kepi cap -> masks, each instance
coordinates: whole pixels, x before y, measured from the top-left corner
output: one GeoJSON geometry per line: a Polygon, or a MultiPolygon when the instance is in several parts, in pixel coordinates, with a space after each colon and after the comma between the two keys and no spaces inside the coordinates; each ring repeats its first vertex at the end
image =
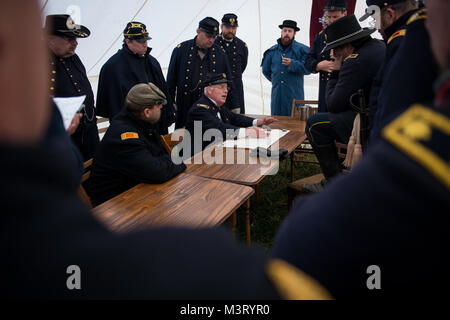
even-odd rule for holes
{"type": "Polygon", "coordinates": [[[134,21],[130,21],[132,22],[128,22],[123,32],[125,39],[135,40],[139,39],[143,39],[150,40],[149,34],[146,28],[146,25],[140,22],[134,21]]]}
{"type": "Polygon", "coordinates": [[[236,15],[232,13],[228,13],[224,15],[222,19],[222,24],[227,26],[238,27],[237,15],[236,15]]]}
{"type": "Polygon", "coordinates": [[[211,17],[206,17],[199,22],[199,29],[200,29],[204,32],[213,36],[217,36],[219,31],[219,22],[215,19],[211,17]]]}

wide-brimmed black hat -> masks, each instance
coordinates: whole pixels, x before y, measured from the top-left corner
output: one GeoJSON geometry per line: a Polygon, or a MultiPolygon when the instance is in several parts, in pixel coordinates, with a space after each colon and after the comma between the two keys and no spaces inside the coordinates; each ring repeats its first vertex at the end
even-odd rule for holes
{"type": "Polygon", "coordinates": [[[222,19],[222,24],[227,26],[238,27],[237,15],[236,15],[232,13],[228,13],[224,15],[222,19]]]}
{"type": "Polygon", "coordinates": [[[372,33],[376,31],[376,29],[370,28],[361,28],[354,14],[343,17],[329,25],[325,30],[327,38],[327,43],[325,47],[321,52],[324,52],[345,44],[350,43],[356,40],[361,39],[368,36],[372,33]]]}
{"type": "Polygon", "coordinates": [[[87,38],[90,34],[90,30],[84,26],[76,24],[73,19],[69,15],[65,14],[57,14],[53,15],[47,15],[45,22],[45,28],[48,33],[52,35],[73,37],[80,38],[87,38]]]}
{"type": "MultiPolygon", "coordinates": [[[[366,0],[366,3],[368,7],[375,5],[382,9],[388,6],[407,1],[408,0],[366,0]]],[[[366,8],[365,13],[362,17],[359,18],[359,21],[363,21],[374,14],[376,12],[373,10],[368,9],[370,8],[366,8]]]]}
{"type": "Polygon", "coordinates": [[[213,36],[217,36],[219,31],[219,22],[215,19],[211,17],[206,17],[199,22],[199,29],[200,29],[204,32],[213,36]]]}
{"type": "Polygon", "coordinates": [[[297,22],[292,20],[284,20],[282,24],[280,25],[279,26],[280,29],[283,29],[285,27],[289,28],[293,28],[295,31],[299,31],[301,29],[297,27],[297,22]]]}
{"type": "Polygon", "coordinates": [[[125,38],[128,39],[132,40],[143,39],[150,40],[149,34],[146,28],[146,25],[140,22],[134,21],[130,21],[132,22],[128,22],[123,32],[125,38]]]}
{"type": "Polygon", "coordinates": [[[326,11],[333,11],[346,10],[347,8],[346,0],[329,0],[327,4],[324,9],[326,11]]]}
{"type": "Polygon", "coordinates": [[[217,73],[208,73],[204,82],[203,85],[205,87],[212,85],[224,83],[231,83],[231,81],[227,79],[227,75],[224,73],[219,74],[217,73]]]}

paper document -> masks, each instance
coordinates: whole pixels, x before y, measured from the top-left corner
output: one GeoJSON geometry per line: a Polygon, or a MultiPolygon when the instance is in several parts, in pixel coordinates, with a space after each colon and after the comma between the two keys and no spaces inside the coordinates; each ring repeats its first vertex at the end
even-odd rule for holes
{"type": "Polygon", "coordinates": [[[252,149],[259,147],[268,148],[289,132],[289,130],[271,129],[273,130],[269,131],[270,135],[266,137],[262,138],[250,138],[248,137],[235,140],[227,140],[222,143],[222,147],[232,147],[252,149]]]}
{"type": "Polygon", "coordinates": [[[67,130],[70,125],[73,118],[76,112],[79,110],[83,103],[86,97],[86,95],[81,96],[63,98],[57,97],[59,98],[53,98],[53,100],[57,106],[62,116],[62,117],[64,124],[65,129],[67,130]]]}

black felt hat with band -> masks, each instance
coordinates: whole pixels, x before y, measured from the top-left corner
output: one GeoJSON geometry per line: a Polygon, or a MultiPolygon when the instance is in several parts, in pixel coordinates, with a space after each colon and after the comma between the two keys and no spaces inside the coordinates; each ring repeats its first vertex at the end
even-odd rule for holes
{"type": "Polygon", "coordinates": [[[376,29],[368,28],[361,28],[354,14],[351,15],[342,17],[342,18],[329,25],[325,30],[327,37],[327,43],[325,47],[321,52],[324,52],[345,44],[350,43],[356,40],[364,38],[368,36],[372,33],[376,31],[376,29]]]}
{"type": "Polygon", "coordinates": [[[227,26],[238,27],[237,15],[236,15],[232,13],[227,13],[229,14],[225,14],[222,19],[222,24],[227,26]]]}
{"type": "Polygon", "coordinates": [[[347,9],[346,0],[329,0],[327,4],[324,9],[326,11],[336,11],[341,10],[343,11],[347,9]]]}
{"type": "Polygon", "coordinates": [[[146,25],[140,22],[134,21],[128,22],[123,32],[124,36],[126,39],[135,40],[141,39],[150,40],[149,34],[146,28],[146,25]]]}
{"type": "Polygon", "coordinates": [[[200,29],[204,32],[213,36],[217,36],[219,31],[219,22],[215,19],[211,17],[206,17],[199,22],[199,29],[200,29]]]}
{"type": "Polygon", "coordinates": [[[90,30],[84,26],[76,24],[73,19],[69,15],[65,14],[57,14],[53,15],[47,15],[45,22],[45,28],[48,34],[59,36],[64,36],[78,38],[87,38],[90,34],[90,30]]]}
{"type": "Polygon", "coordinates": [[[284,27],[288,28],[292,28],[296,31],[298,31],[301,29],[297,27],[297,22],[292,20],[284,20],[282,24],[280,25],[279,26],[280,29],[283,29],[284,27]]]}

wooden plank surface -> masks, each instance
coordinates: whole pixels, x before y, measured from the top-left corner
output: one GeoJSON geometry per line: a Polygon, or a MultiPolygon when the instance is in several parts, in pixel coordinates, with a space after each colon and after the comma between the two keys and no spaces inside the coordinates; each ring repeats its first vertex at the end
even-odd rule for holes
{"type": "Polygon", "coordinates": [[[214,179],[218,179],[246,185],[254,186],[262,180],[265,175],[276,174],[279,166],[279,161],[262,158],[249,157],[249,149],[214,147],[208,148],[185,162],[187,167],[185,173],[214,179]],[[214,159],[214,163],[208,163],[209,159],[214,159]]]}
{"type": "Polygon", "coordinates": [[[125,232],[152,227],[163,227],[168,226],[197,228],[202,227],[213,227],[221,224],[255,192],[252,188],[223,181],[210,179],[182,173],[166,183],[154,185],[142,183],[98,206],[93,209],[93,214],[111,230],[117,232],[125,232]]]}
{"type": "MultiPolygon", "coordinates": [[[[250,150],[248,149],[215,147],[213,146],[206,149],[201,153],[185,162],[187,167],[185,173],[210,178],[223,180],[246,185],[255,186],[267,175],[278,173],[279,164],[279,160],[271,160],[263,158],[254,158],[249,156],[250,150]],[[205,159],[205,154],[210,156],[206,159],[218,159],[221,160],[214,163],[208,163],[205,159]],[[215,156],[221,152],[223,157],[215,156]]],[[[269,149],[286,149],[290,153],[305,140],[306,136],[303,131],[290,131],[278,141],[278,145],[272,145],[269,149]]]]}
{"type": "MultiPolygon", "coordinates": [[[[269,127],[275,129],[286,129],[290,131],[296,131],[303,132],[304,134],[306,123],[306,121],[296,120],[292,119],[290,116],[270,116],[280,121],[271,124],[269,127]]],[[[265,117],[269,117],[269,115],[259,115],[249,114],[245,116],[247,116],[258,119],[261,119],[265,117]]]]}

